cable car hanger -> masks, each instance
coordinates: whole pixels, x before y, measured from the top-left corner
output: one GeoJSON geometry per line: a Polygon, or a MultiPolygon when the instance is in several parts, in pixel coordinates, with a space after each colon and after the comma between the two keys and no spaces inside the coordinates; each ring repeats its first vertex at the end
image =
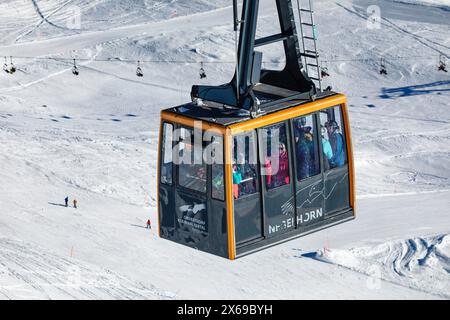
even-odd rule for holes
{"type": "Polygon", "coordinates": [[[233,78],[229,83],[219,86],[193,85],[191,92],[192,101],[201,100],[211,101],[225,106],[238,108],[247,111],[253,118],[265,114],[261,107],[261,103],[255,93],[254,87],[259,84],[276,87],[280,90],[284,89],[295,92],[290,96],[276,100],[279,104],[282,100],[289,101],[300,98],[314,100],[318,91],[315,84],[305,71],[301,58],[301,54],[298,48],[298,39],[295,22],[292,18],[294,14],[291,0],[276,0],[279,21],[282,33],[256,39],[256,29],[258,17],[259,0],[243,0],[241,20],[237,20],[237,0],[233,0],[234,31],[240,26],[239,42],[237,48],[236,70],[233,78]],[[284,45],[284,50],[286,57],[286,65],[282,71],[262,69],[262,53],[254,50],[255,48],[264,46],[281,41],[284,45]]]}

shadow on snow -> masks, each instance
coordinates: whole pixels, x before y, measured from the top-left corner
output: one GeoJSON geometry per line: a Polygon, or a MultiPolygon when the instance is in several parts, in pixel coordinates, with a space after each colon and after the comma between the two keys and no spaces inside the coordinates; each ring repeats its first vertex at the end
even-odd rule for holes
{"type": "Polygon", "coordinates": [[[382,88],[382,93],[379,98],[385,99],[389,99],[401,97],[406,97],[419,95],[434,94],[432,93],[440,94],[446,92],[450,92],[450,81],[439,81],[431,83],[411,86],[393,88],[382,88]],[[435,88],[437,87],[444,87],[442,88],[435,88]]]}

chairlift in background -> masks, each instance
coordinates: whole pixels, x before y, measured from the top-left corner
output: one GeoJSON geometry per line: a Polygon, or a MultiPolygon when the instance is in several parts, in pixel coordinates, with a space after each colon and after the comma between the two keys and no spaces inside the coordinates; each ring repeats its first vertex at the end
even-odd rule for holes
{"type": "Polygon", "coordinates": [[[13,65],[12,55],[10,58],[9,72],[10,74],[14,74],[17,70],[14,64],[13,65]]]}
{"type": "Polygon", "coordinates": [[[142,68],[140,64],[140,61],[138,61],[137,69],[136,70],[136,74],[138,77],[142,77],[144,76],[142,68]]]}
{"type": "Polygon", "coordinates": [[[380,75],[386,75],[388,74],[386,66],[386,62],[385,58],[381,58],[380,61],[380,72],[379,70],[380,75]]]}
{"type": "Polygon", "coordinates": [[[204,79],[208,77],[207,76],[203,66],[203,62],[201,62],[201,67],[199,73],[200,79],[204,79]]]}
{"type": "Polygon", "coordinates": [[[5,55],[4,60],[5,58],[5,62],[3,66],[3,71],[9,74],[10,73],[9,68],[7,62],[7,58],[5,55]]]}
{"type": "Polygon", "coordinates": [[[328,67],[321,67],[321,78],[329,77],[330,76],[329,72],[328,67]]]}
{"type": "Polygon", "coordinates": [[[448,72],[447,68],[446,67],[446,58],[445,56],[441,54],[439,57],[439,62],[438,71],[448,72]]]}
{"type": "Polygon", "coordinates": [[[73,75],[78,76],[79,74],[79,70],[76,64],[76,59],[73,59],[73,66],[72,71],[73,75]]]}

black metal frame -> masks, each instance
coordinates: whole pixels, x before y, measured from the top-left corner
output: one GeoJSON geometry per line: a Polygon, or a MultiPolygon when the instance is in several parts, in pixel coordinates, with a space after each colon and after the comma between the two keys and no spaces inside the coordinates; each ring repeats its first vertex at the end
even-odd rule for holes
{"type": "Polygon", "coordinates": [[[234,8],[235,30],[237,25],[241,24],[236,72],[231,82],[220,86],[193,85],[191,92],[192,100],[199,99],[215,102],[229,106],[247,110],[254,116],[261,112],[259,100],[253,90],[254,86],[260,83],[290,90],[296,93],[290,97],[284,97],[282,102],[303,97],[306,93],[310,100],[314,100],[317,93],[317,89],[314,83],[305,72],[303,67],[292,5],[292,0],[273,0],[276,2],[281,33],[258,39],[256,39],[256,33],[259,5],[259,0],[244,0],[243,4],[241,21],[237,22],[237,2],[233,1],[234,8]],[[256,47],[272,44],[279,41],[283,41],[286,58],[286,67],[282,70],[261,70],[262,56],[260,52],[255,51],[256,47]]]}

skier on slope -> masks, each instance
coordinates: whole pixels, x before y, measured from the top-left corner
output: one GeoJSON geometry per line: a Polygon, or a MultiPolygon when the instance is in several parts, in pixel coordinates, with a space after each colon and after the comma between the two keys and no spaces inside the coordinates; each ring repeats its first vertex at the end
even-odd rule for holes
{"type": "Polygon", "coordinates": [[[73,201],[73,207],[76,208],[77,208],[77,201],[75,198],[73,201]]]}
{"type": "Polygon", "coordinates": [[[147,229],[151,229],[151,223],[150,219],[148,219],[146,227],[147,229]]]}
{"type": "Polygon", "coordinates": [[[68,203],[69,199],[67,195],[65,199],[64,198],[65,203],[65,207],[68,207],[68,203]]]}

